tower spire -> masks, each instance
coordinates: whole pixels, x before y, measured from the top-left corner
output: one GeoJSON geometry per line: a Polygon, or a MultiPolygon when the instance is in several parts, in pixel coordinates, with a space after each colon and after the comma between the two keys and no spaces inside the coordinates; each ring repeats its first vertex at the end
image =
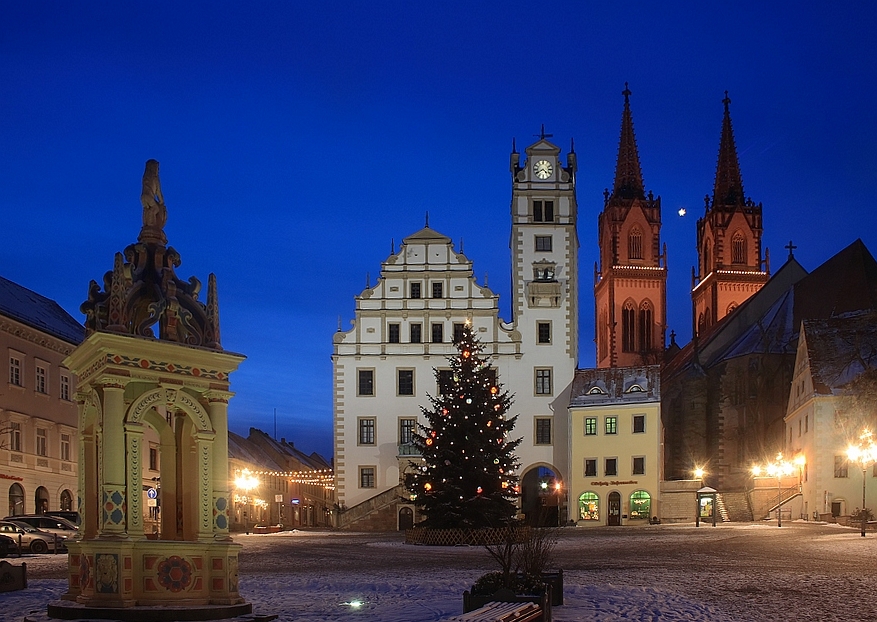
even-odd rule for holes
{"type": "Polygon", "coordinates": [[[644,198],[644,184],[637,149],[629,100],[630,92],[627,81],[623,92],[624,100],[620,139],[613,192],[614,197],[627,199],[634,198],[644,198]]]}
{"type": "Polygon", "coordinates": [[[740,205],[744,204],[744,194],[742,180],[732,126],[729,108],[731,101],[728,95],[728,91],[725,91],[724,106],[724,112],[713,198],[713,205],[723,205],[727,206],[740,205]]]}

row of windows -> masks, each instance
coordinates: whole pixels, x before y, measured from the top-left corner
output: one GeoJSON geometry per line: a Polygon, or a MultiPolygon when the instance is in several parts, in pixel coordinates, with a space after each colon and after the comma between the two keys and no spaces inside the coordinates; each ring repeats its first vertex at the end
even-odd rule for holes
{"type": "MultiPolygon", "coordinates": [[[[372,397],[377,395],[374,369],[357,369],[357,396],[364,397],[372,397]]],[[[415,396],[415,369],[401,368],[396,370],[397,379],[396,386],[396,396],[415,396]]],[[[535,368],[534,373],[534,394],[548,396],[553,395],[552,376],[552,370],[548,368],[535,368]]],[[[446,394],[452,382],[452,370],[439,370],[438,374],[437,391],[440,395],[446,394]]]]}
{"type": "MultiPolygon", "coordinates": [[[[21,422],[8,422],[9,434],[9,450],[22,453],[23,449],[21,422]]],[[[48,457],[48,429],[37,427],[35,433],[35,437],[34,452],[37,456],[48,457]]],[[[71,435],[66,433],[60,433],[59,458],[65,461],[71,461],[71,435]]]]}
{"type": "MultiPolygon", "coordinates": [[[[377,419],[373,417],[360,417],[358,421],[358,445],[376,445],[376,431],[377,419]]],[[[535,445],[552,445],[552,419],[548,417],[535,417],[535,445]]],[[[414,418],[400,418],[399,422],[398,435],[398,444],[403,445],[410,444],[413,440],[418,420],[414,418]]],[[[152,449],[150,449],[150,463],[152,463],[152,449]]]]}
{"type": "MultiPolygon", "coordinates": [[[[834,458],[834,478],[849,478],[849,458],[844,455],[836,455],[834,458]]],[[[810,463],[805,463],[802,474],[803,481],[808,481],[807,474],[807,468],[810,463]]],[[[875,463],[872,468],[872,477],[877,478],[877,463],[875,463]]]]}
{"type": "MultiPolygon", "coordinates": [[[[617,457],[604,458],[603,476],[619,476],[619,466],[617,457]]],[[[586,458],[584,461],[584,477],[598,477],[598,458],[586,458]]],[[[645,456],[634,456],[631,460],[631,475],[645,475],[645,456]]]]}
{"type": "MultiPolygon", "coordinates": [[[[551,322],[537,322],[536,328],[537,336],[537,343],[542,344],[551,344],[551,322]]],[[[409,343],[423,343],[423,328],[421,323],[409,323],[409,343]]],[[[389,343],[401,343],[401,323],[389,323],[387,337],[389,343]]],[[[431,343],[444,343],[444,323],[431,323],[431,343]]],[[[456,322],[453,326],[453,342],[456,343],[462,338],[464,324],[456,322]]]]}
{"type": "MultiPolygon", "coordinates": [[[[22,485],[18,483],[15,483],[10,486],[8,493],[8,515],[19,515],[28,513],[32,510],[25,505],[25,491],[22,485]]],[[[34,501],[33,512],[40,513],[51,510],[48,490],[44,487],[40,486],[36,490],[34,494],[34,501]]],[[[64,489],[59,496],[59,503],[56,509],[67,511],[73,510],[73,495],[70,490],[64,489]]]]}
{"type": "MultiPolygon", "coordinates": [[[[410,298],[415,299],[419,299],[423,297],[422,292],[422,282],[411,282],[409,285],[410,298]]],[[[438,299],[443,298],[444,293],[443,282],[439,281],[433,281],[431,284],[432,290],[431,294],[433,299],[438,299]]]]}
{"type": "MultiPolygon", "coordinates": [[[[618,434],[618,417],[614,415],[604,416],[604,422],[603,429],[605,434],[610,435],[614,435],[618,434]]],[[[586,417],[584,421],[584,435],[589,436],[597,435],[598,431],[598,417],[586,417]]],[[[645,427],[646,415],[633,415],[631,432],[636,434],[641,433],[645,433],[645,427]]]]}
{"type": "MultiPolygon", "coordinates": [[[[798,420],[798,431],[797,436],[800,437],[804,434],[808,433],[809,429],[809,414],[807,414],[803,420],[801,419],[798,420]]],[[[789,444],[792,445],[792,439],[793,431],[792,426],[789,426],[789,444]]]]}
{"type": "MultiPolygon", "coordinates": [[[[13,352],[9,359],[9,384],[22,387],[25,387],[23,356],[13,352]]],[[[38,393],[45,394],[49,394],[49,364],[38,360],[35,364],[34,373],[34,390],[38,393]]],[[[59,394],[61,399],[69,401],[71,392],[71,384],[69,375],[62,373],[59,376],[59,394]]]]}
{"type": "MultiPolygon", "coordinates": [[[[651,497],[649,493],[643,490],[640,490],[632,492],[629,499],[629,510],[628,515],[631,520],[647,520],[651,515],[651,497]]],[[[586,521],[601,521],[601,500],[597,493],[588,491],[579,496],[579,519],[586,521]]]]}

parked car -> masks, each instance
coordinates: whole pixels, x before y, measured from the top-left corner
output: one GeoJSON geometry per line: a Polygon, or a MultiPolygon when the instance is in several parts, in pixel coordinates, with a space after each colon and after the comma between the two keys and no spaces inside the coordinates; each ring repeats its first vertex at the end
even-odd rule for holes
{"type": "Polygon", "coordinates": [[[56,541],[58,546],[58,551],[66,548],[65,541],[67,537],[38,530],[26,523],[14,521],[8,521],[4,520],[0,522],[0,534],[12,538],[18,542],[20,537],[21,548],[36,554],[41,554],[50,551],[55,551],[56,541]]]}
{"type": "Polygon", "coordinates": [[[44,512],[45,516],[50,516],[63,518],[70,522],[78,527],[81,525],[81,518],[79,512],[75,511],[63,510],[50,511],[52,510],[44,512]]]}
{"type": "Polygon", "coordinates": [[[78,528],[73,524],[62,518],[50,516],[33,514],[23,515],[7,516],[2,520],[8,520],[25,523],[33,527],[42,531],[56,534],[65,537],[72,537],[78,533],[78,528]]]}
{"type": "Polygon", "coordinates": [[[4,535],[0,535],[0,558],[8,556],[9,554],[18,553],[18,546],[17,541],[9,537],[4,535]]]}

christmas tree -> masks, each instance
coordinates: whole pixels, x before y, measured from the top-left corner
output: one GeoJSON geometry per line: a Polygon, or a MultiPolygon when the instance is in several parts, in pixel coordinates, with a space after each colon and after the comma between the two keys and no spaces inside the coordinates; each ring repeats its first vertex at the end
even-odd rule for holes
{"type": "Polygon", "coordinates": [[[421,408],[429,425],[419,425],[412,442],[421,451],[422,463],[412,463],[413,471],[406,476],[406,486],[426,518],[422,525],[433,528],[476,528],[501,526],[514,517],[516,510],[513,500],[517,495],[517,479],[513,472],[518,465],[514,451],[521,441],[508,439],[518,416],[506,417],[513,398],[498,383],[496,371],[481,353],[483,349],[467,321],[456,345],[459,354],[449,358],[451,372],[435,370],[440,396],[429,396],[431,408],[421,408]]]}

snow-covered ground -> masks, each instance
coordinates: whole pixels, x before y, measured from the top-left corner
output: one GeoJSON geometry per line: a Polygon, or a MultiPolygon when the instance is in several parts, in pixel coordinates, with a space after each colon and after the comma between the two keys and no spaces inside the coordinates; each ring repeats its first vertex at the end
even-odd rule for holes
{"type": "MultiPolygon", "coordinates": [[[[778,529],[773,522],[696,528],[692,525],[597,529],[563,528],[555,557],[565,574],[564,606],[554,608],[554,621],[563,622],[584,620],[665,621],[820,620],[877,620],[877,598],[874,587],[877,576],[877,533],[862,539],[855,529],[815,524],[789,523],[778,529]]],[[[461,593],[482,573],[495,568],[483,549],[476,547],[435,548],[403,545],[400,534],[297,532],[274,535],[241,535],[241,592],[259,614],[277,614],[282,621],[376,620],[398,622],[438,620],[461,613],[461,593]]],[[[0,594],[0,620],[21,620],[27,612],[45,612],[45,604],[65,591],[63,556],[26,556],[31,584],[26,591],[0,594]]]]}

